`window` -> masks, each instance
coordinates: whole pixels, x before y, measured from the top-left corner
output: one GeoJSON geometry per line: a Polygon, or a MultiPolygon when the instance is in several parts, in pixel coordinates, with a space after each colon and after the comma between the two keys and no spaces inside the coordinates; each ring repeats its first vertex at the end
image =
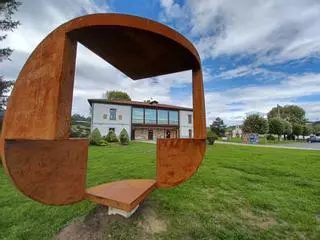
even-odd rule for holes
{"type": "Polygon", "coordinates": [[[174,125],[178,125],[178,112],[176,111],[169,111],[169,124],[174,125]]]}
{"type": "Polygon", "coordinates": [[[189,138],[192,138],[192,130],[190,128],[188,132],[189,134],[189,138]]]}
{"type": "Polygon", "coordinates": [[[110,116],[109,120],[116,120],[116,109],[112,108],[110,110],[110,116]]]}
{"type": "Polygon", "coordinates": [[[132,113],[132,123],[144,123],[144,109],[142,108],[133,108],[132,113]]]}
{"type": "Polygon", "coordinates": [[[115,128],[109,128],[109,132],[111,132],[111,131],[115,133],[115,128]]]}
{"type": "Polygon", "coordinates": [[[145,124],[156,124],[156,110],[152,109],[145,109],[145,124]]]}
{"type": "Polygon", "coordinates": [[[158,110],[158,124],[168,124],[168,111],[164,110],[158,110]]]}
{"type": "Polygon", "coordinates": [[[190,114],[188,114],[188,124],[192,124],[192,115],[190,114]]]}

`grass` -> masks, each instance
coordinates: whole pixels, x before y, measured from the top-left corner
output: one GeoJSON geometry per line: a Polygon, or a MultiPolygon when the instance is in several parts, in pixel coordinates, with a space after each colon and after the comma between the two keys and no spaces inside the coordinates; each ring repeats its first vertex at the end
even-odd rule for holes
{"type": "MultiPolygon", "coordinates": [[[[159,239],[314,239],[320,239],[320,160],[318,151],[306,151],[286,149],[278,149],[243,147],[220,144],[208,147],[205,159],[198,172],[191,180],[176,188],[168,189],[158,189],[150,195],[149,202],[160,217],[167,222],[167,231],[154,235],[159,239]]],[[[71,206],[59,207],[45,206],[30,200],[15,190],[1,168],[0,173],[1,184],[0,189],[0,239],[50,239],[65,225],[71,221],[74,217],[84,215],[94,210],[95,204],[85,201],[71,206]]],[[[128,146],[113,145],[105,147],[90,147],[89,151],[88,174],[87,178],[88,186],[98,185],[107,181],[129,178],[153,178],[155,174],[155,145],[140,143],[135,143],[128,146]]],[[[137,224],[128,225],[124,221],[124,225],[117,223],[109,228],[115,239],[126,239],[127,235],[137,236],[137,224]]]]}

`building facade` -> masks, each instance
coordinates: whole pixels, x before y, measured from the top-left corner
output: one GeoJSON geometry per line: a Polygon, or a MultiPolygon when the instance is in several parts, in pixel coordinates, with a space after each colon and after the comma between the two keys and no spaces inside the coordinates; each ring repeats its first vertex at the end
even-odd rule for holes
{"type": "Polygon", "coordinates": [[[232,130],[232,137],[234,138],[238,137],[242,137],[242,128],[241,130],[240,126],[236,126],[235,129],[232,130]]]}
{"type": "Polygon", "coordinates": [[[92,108],[92,113],[91,132],[97,127],[103,136],[108,134],[109,131],[114,131],[118,137],[124,127],[127,131],[131,140],[155,140],[158,138],[193,138],[193,110],[190,108],[186,108],[172,105],[160,104],[155,101],[148,102],[128,101],[108,101],[104,99],[89,99],[88,101],[92,108]]]}

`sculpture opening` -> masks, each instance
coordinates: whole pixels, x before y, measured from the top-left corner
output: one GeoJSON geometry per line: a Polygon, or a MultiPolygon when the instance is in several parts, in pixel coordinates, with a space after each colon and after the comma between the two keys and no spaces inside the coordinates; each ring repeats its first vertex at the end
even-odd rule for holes
{"type": "Polygon", "coordinates": [[[202,162],[205,153],[206,133],[204,91],[200,58],[194,46],[185,38],[175,31],[159,23],[147,19],[121,14],[95,14],[80,17],[72,20],[60,26],[48,35],[35,49],[25,64],[19,75],[9,100],[2,131],[2,159],[4,167],[18,189],[29,197],[44,204],[59,205],[71,204],[85,199],[89,199],[100,204],[121,209],[130,212],[156,188],[172,187],[182,183],[194,174],[202,162]],[[192,70],[193,116],[194,138],[184,139],[157,139],[157,154],[156,179],[131,179],[109,183],[86,189],[86,178],[88,150],[88,139],[69,139],[77,41],[134,80],[188,70],[192,70]]]}

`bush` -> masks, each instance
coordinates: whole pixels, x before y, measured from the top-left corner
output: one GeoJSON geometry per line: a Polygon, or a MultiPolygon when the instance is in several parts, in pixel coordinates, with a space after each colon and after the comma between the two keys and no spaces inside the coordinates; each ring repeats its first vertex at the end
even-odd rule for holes
{"type": "Polygon", "coordinates": [[[86,127],[87,126],[77,125],[72,125],[71,128],[70,137],[73,138],[88,138],[90,134],[90,128],[86,127]]]}
{"type": "Polygon", "coordinates": [[[75,129],[72,128],[71,130],[70,137],[73,138],[80,138],[81,133],[80,132],[75,130],[75,129]]]}
{"type": "Polygon", "coordinates": [[[100,132],[96,127],[92,132],[90,138],[90,144],[95,145],[100,145],[101,140],[102,140],[100,132]]]}
{"type": "Polygon", "coordinates": [[[108,142],[118,142],[117,136],[116,135],[113,131],[109,131],[109,132],[103,139],[107,141],[108,142]]]}
{"type": "Polygon", "coordinates": [[[121,132],[119,137],[120,141],[121,144],[124,145],[128,145],[129,143],[129,137],[127,132],[125,128],[123,128],[121,132]]]}
{"type": "Polygon", "coordinates": [[[102,139],[99,144],[101,146],[107,146],[108,144],[106,140],[102,139]]]}
{"type": "Polygon", "coordinates": [[[271,139],[271,141],[275,141],[276,139],[273,135],[269,134],[270,135],[267,135],[266,139],[270,141],[271,139]]]}
{"type": "Polygon", "coordinates": [[[287,140],[296,140],[296,136],[293,134],[291,134],[287,136],[287,140]]]}
{"type": "Polygon", "coordinates": [[[209,145],[213,145],[216,139],[217,139],[217,135],[210,130],[208,131],[207,132],[207,140],[209,145]]]}

